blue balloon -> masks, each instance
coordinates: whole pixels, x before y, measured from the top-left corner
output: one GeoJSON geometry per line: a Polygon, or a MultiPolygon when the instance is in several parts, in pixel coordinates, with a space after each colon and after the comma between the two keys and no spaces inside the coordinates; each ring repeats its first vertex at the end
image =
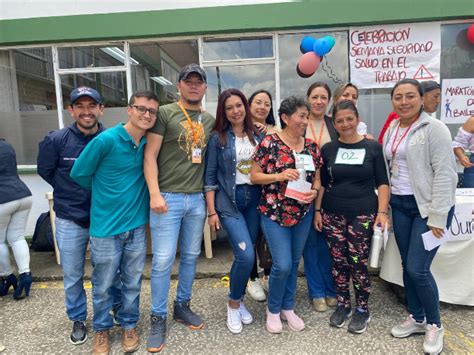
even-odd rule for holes
{"type": "Polygon", "coordinates": [[[331,45],[330,41],[326,38],[322,38],[318,39],[314,42],[313,49],[315,53],[322,57],[323,56],[327,54],[331,49],[331,45]]]}
{"type": "Polygon", "coordinates": [[[304,54],[308,52],[313,51],[315,41],[316,41],[315,39],[309,36],[307,36],[303,38],[300,45],[300,51],[304,54]]]}
{"type": "Polygon", "coordinates": [[[327,37],[323,37],[327,39],[330,44],[330,50],[334,47],[335,43],[336,42],[334,37],[330,36],[325,36],[327,37]]]}

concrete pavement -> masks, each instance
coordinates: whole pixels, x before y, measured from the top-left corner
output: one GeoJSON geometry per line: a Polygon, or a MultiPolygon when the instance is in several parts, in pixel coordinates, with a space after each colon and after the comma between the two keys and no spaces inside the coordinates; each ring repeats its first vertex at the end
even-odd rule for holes
{"type": "MultiPolygon", "coordinates": [[[[370,303],[372,320],[366,333],[359,335],[348,334],[346,327],[340,329],[332,328],[327,324],[331,312],[319,313],[313,312],[307,298],[305,279],[300,277],[298,281],[297,303],[296,310],[306,322],[306,329],[299,333],[291,332],[285,325],[283,334],[271,335],[264,328],[265,302],[259,303],[249,299],[245,302],[255,319],[253,324],[246,326],[240,335],[233,335],[226,328],[226,308],[227,284],[218,278],[204,279],[197,280],[194,285],[193,309],[204,317],[206,325],[204,330],[192,331],[180,324],[168,319],[169,337],[163,354],[236,354],[247,353],[270,354],[326,354],[418,354],[422,353],[423,336],[415,336],[405,339],[395,339],[389,333],[391,327],[402,319],[406,314],[403,307],[385,283],[376,277],[373,278],[373,291],[370,303]]],[[[0,298],[0,322],[2,339],[6,347],[5,354],[69,354],[90,353],[93,334],[89,331],[90,338],[85,344],[78,346],[71,345],[68,339],[71,328],[64,311],[62,282],[36,282],[29,298],[21,301],[14,301],[11,296],[0,298]]],[[[443,304],[441,308],[443,321],[446,331],[444,354],[469,354],[474,352],[473,311],[468,307],[447,305],[443,304]]],[[[150,287],[149,281],[144,281],[141,296],[141,319],[138,326],[142,344],[137,354],[146,354],[145,343],[149,329],[150,287]]],[[[111,331],[112,354],[122,353],[120,346],[120,328],[116,327],[111,331]]],[[[92,313],[90,283],[87,290],[90,314],[92,313]]],[[[176,281],[172,281],[171,301],[174,297],[176,281]]],[[[90,316],[87,324],[90,330],[90,316]]]]}

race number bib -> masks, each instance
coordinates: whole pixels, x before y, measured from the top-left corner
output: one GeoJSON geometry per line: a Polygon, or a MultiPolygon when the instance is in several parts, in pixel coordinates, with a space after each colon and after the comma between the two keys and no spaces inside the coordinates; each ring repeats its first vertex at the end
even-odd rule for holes
{"type": "Polygon", "coordinates": [[[361,165],[363,164],[366,152],[366,149],[353,149],[339,148],[337,154],[335,162],[335,164],[354,165],[361,165]]]}

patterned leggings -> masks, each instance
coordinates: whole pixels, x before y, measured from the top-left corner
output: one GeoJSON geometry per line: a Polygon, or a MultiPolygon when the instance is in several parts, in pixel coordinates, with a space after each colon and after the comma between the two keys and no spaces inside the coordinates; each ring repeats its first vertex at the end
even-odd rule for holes
{"type": "Polygon", "coordinates": [[[352,276],[356,302],[356,307],[364,311],[368,311],[368,300],[370,293],[370,281],[367,267],[370,250],[370,243],[373,232],[373,225],[375,218],[375,214],[365,215],[361,215],[352,218],[348,218],[340,214],[335,214],[323,213],[323,220],[324,230],[326,233],[328,242],[333,263],[332,274],[335,282],[338,304],[347,307],[351,307],[350,292],[349,288],[350,278],[352,276]]]}

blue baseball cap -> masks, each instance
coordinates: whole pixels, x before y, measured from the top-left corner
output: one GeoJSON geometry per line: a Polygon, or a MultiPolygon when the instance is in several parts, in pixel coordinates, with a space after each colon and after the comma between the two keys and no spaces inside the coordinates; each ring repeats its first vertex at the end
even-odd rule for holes
{"type": "Polygon", "coordinates": [[[84,96],[90,97],[94,101],[99,104],[102,104],[102,98],[100,94],[94,89],[87,87],[83,86],[75,89],[71,91],[70,98],[70,104],[72,105],[80,98],[84,96]]]}

